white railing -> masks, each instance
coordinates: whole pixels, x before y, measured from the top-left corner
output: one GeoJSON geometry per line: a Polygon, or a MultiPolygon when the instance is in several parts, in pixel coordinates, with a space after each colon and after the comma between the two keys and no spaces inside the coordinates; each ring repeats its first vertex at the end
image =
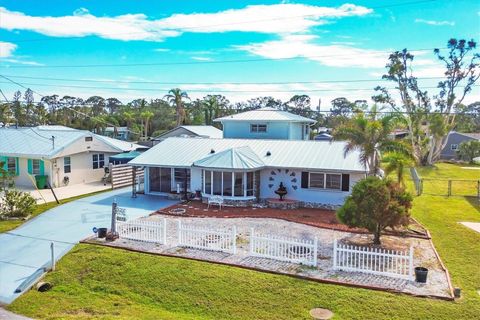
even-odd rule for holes
{"type": "Polygon", "coordinates": [[[166,244],[166,219],[161,219],[160,221],[138,220],[127,221],[127,222],[116,220],[116,226],[119,237],[121,238],[140,241],[157,243],[162,244],[166,244]]]}
{"type": "Polygon", "coordinates": [[[250,235],[250,245],[249,256],[268,258],[293,263],[297,263],[317,267],[317,260],[318,242],[316,237],[312,240],[291,238],[268,235],[256,235],[252,227],[250,235]]]}
{"type": "Polygon", "coordinates": [[[192,224],[182,223],[179,219],[177,233],[179,247],[180,246],[198,249],[218,251],[234,254],[236,253],[236,227],[234,226],[230,229],[225,228],[223,229],[213,228],[192,224]]]}
{"type": "Polygon", "coordinates": [[[413,276],[413,247],[406,251],[389,250],[378,248],[361,247],[357,246],[339,244],[335,238],[333,253],[333,269],[338,270],[367,273],[411,280],[413,276]]]}

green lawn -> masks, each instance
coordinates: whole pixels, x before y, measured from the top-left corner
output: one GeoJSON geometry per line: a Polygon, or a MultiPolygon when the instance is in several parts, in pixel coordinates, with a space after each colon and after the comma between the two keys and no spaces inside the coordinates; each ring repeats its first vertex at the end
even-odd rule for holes
{"type": "Polygon", "coordinates": [[[480,168],[480,166],[460,164],[439,163],[434,166],[429,167],[417,168],[417,171],[422,179],[426,179],[423,182],[423,193],[433,195],[448,195],[448,181],[449,179],[453,180],[451,184],[451,194],[454,196],[474,196],[478,194],[478,180],[480,180],[480,170],[464,169],[466,167],[480,168]]]}
{"type": "MultiPolygon", "coordinates": [[[[6,232],[14,229],[27,221],[25,220],[0,220],[0,233],[6,232]]],[[[60,205],[55,202],[50,202],[46,203],[37,205],[34,211],[28,219],[31,219],[46,211],[60,205]]],[[[82,195],[64,199],[60,200],[60,203],[63,204],[89,196],[90,196],[111,190],[109,189],[104,190],[92,193],[82,195]]]]}
{"type": "Polygon", "coordinates": [[[117,249],[87,245],[79,245],[61,260],[55,272],[49,274],[46,279],[54,284],[54,289],[45,293],[31,291],[15,301],[7,309],[39,319],[72,318],[106,318],[126,319],[132,318],[155,319],[310,319],[307,312],[314,307],[325,307],[334,311],[337,319],[477,319],[480,312],[480,268],[478,263],[480,255],[480,234],[459,225],[459,221],[480,221],[480,208],[475,198],[444,197],[424,195],[414,199],[413,215],[430,230],[435,244],[452,277],[453,285],[461,288],[463,297],[455,302],[442,301],[318,283],[213,264],[129,252],[117,249]]]}

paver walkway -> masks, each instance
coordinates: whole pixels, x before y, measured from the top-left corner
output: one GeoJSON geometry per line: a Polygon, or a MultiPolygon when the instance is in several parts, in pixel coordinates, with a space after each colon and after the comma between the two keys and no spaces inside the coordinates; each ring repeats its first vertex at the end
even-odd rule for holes
{"type": "Polygon", "coordinates": [[[56,260],[60,259],[67,252],[79,241],[92,234],[92,227],[109,227],[111,218],[111,204],[114,198],[120,207],[125,208],[129,218],[134,218],[144,216],[160,208],[176,203],[163,197],[139,195],[136,199],[131,198],[130,188],[126,188],[104,193],[74,201],[54,208],[29,221],[18,228],[9,232],[0,234],[0,303],[10,303],[21,294],[13,293],[19,285],[37,270],[50,263],[50,243],[54,242],[56,260]]]}

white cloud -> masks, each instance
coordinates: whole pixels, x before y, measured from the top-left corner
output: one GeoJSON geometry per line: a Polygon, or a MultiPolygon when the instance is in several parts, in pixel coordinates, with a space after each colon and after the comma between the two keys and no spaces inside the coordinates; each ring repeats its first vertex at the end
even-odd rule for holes
{"type": "Polygon", "coordinates": [[[7,62],[15,64],[25,65],[36,66],[44,66],[44,64],[33,61],[24,60],[9,58],[2,58],[0,61],[1,62],[7,62]]]}
{"type": "Polygon", "coordinates": [[[416,18],[415,21],[417,23],[421,23],[434,26],[455,26],[455,22],[451,21],[445,21],[447,20],[442,21],[430,20],[416,18]]]}
{"type": "Polygon", "coordinates": [[[314,61],[317,61],[324,65],[334,67],[354,67],[367,68],[382,67],[386,64],[389,52],[367,49],[363,49],[345,45],[322,45],[312,42],[318,37],[311,35],[287,35],[278,40],[268,41],[260,43],[254,43],[246,45],[236,46],[237,49],[243,50],[256,55],[272,59],[279,59],[301,57],[314,61]]]}
{"type": "Polygon", "coordinates": [[[193,56],[190,58],[197,61],[212,61],[213,59],[209,57],[193,56]]]}
{"type": "Polygon", "coordinates": [[[157,48],[155,49],[154,50],[154,51],[159,52],[168,52],[171,50],[167,48],[157,48]]]}
{"type": "Polygon", "coordinates": [[[13,53],[17,47],[18,46],[12,43],[0,41],[0,58],[4,58],[12,56],[13,53]]]}
{"type": "Polygon", "coordinates": [[[326,7],[286,3],[271,5],[253,5],[240,9],[233,9],[212,13],[175,14],[169,17],[150,21],[145,14],[128,14],[111,17],[105,16],[98,17],[93,15],[85,8],[78,9],[72,15],[58,16],[31,16],[20,12],[10,11],[4,7],[0,7],[0,13],[2,17],[1,28],[8,30],[27,30],[54,37],[61,37],[76,36],[81,37],[93,35],[108,39],[122,40],[126,41],[131,40],[161,41],[168,37],[175,37],[180,35],[184,32],[196,32],[205,33],[234,31],[279,34],[305,32],[313,27],[328,23],[328,19],[333,19],[354,16],[363,16],[373,12],[369,8],[348,4],[337,7],[326,7]]]}

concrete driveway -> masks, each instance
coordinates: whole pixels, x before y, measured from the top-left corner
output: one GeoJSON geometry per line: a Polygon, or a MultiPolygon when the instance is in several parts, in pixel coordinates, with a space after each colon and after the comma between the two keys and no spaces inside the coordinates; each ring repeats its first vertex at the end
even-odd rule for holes
{"type": "Polygon", "coordinates": [[[66,253],[79,241],[92,234],[92,227],[110,227],[112,202],[115,198],[119,206],[126,209],[128,219],[136,218],[147,215],[153,211],[175,204],[177,202],[156,196],[139,195],[136,199],[131,198],[130,188],[126,188],[104,193],[74,201],[54,208],[33,219],[16,229],[6,233],[0,234],[0,303],[9,304],[22,293],[14,293],[18,286],[35,273],[40,268],[50,263],[51,258],[50,243],[54,242],[56,260],[60,259],[66,253]]]}

